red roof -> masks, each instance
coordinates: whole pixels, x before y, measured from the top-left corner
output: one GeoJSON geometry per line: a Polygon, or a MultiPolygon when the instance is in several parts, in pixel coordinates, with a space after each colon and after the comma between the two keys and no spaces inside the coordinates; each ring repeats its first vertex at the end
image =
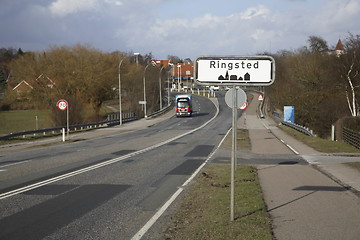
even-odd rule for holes
{"type": "Polygon", "coordinates": [[[344,50],[344,47],[340,39],[339,40],[335,48],[335,50],[344,50]]]}

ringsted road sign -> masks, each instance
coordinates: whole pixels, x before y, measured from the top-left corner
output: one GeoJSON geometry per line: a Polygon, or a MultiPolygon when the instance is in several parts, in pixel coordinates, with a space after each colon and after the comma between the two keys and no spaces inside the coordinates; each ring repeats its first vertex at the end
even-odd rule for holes
{"type": "Polygon", "coordinates": [[[201,85],[225,85],[248,86],[267,86],[272,84],[275,79],[275,60],[270,56],[201,56],[196,59],[195,64],[194,79],[201,85]]]}

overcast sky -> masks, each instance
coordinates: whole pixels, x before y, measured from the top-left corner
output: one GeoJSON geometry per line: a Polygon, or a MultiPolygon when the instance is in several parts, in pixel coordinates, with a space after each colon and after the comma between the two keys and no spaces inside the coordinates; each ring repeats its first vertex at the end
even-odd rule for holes
{"type": "Polygon", "coordinates": [[[24,51],[39,51],[46,50],[53,46],[73,46],[77,44],[87,44],[105,52],[119,51],[128,52],[137,52],[144,54],[151,52],[158,59],[166,59],[168,55],[173,55],[183,58],[189,57],[194,60],[199,55],[251,55],[265,51],[273,53],[283,49],[294,50],[307,44],[308,37],[312,35],[319,36],[325,39],[330,46],[335,46],[339,38],[343,39],[347,37],[349,32],[353,34],[360,34],[360,0],[220,0],[36,0],[0,0],[0,47],[9,48],[20,48],[24,51]]]}

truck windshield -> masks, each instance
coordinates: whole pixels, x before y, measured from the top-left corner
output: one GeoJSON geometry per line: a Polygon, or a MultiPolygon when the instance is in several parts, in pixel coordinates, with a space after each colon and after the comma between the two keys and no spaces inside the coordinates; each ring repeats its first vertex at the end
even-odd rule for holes
{"type": "Polygon", "coordinates": [[[189,103],[186,101],[181,101],[183,102],[178,102],[177,105],[177,107],[189,107],[189,103]]]}

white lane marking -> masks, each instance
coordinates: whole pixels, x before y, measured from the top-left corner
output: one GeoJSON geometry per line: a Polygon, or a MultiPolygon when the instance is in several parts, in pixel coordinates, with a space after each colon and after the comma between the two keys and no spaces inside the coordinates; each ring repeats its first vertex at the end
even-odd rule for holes
{"type": "Polygon", "coordinates": [[[282,139],[275,135],[268,126],[267,127],[263,121],[262,122],[263,126],[268,130],[279,140],[292,151],[295,155],[299,155],[300,153],[296,151],[293,147],[288,144],[282,139]]]}
{"type": "Polygon", "coordinates": [[[292,147],[288,144],[285,143],[286,146],[297,155],[299,155],[299,152],[298,152],[292,147]]]}
{"type": "Polygon", "coordinates": [[[167,140],[151,146],[123,156],[116,158],[100,163],[81,169],[71,172],[49,179],[22,187],[11,191],[0,194],[0,200],[34,189],[71,177],[93,170],[121,161],[134,156],[154,149],[162,146],[190,134],[203,128],[217,117],[219,110],[215,104],[217,111],[213,118],[206,122],[202,125],[194,129],[172,138],[167,140]]]}
{"type": "Polygon", "coordinates": [[[184,189],[197,175],[201,170],[210,160],[222,144],[231,130],[231,127],[226,134],[220,142],[215,150],[212,151],[207,158],[196,170],[182,185],[169,199],[147,222],[131,239],[132,240],[140,240],[153,225],[162,215],[167,209],[176,199],[181,193],[184,189]]]}
{"type": "MultiPolygon", "coordinates": [[[[9,166],[17,165],[28,162],[31,162],[31,160],[27,160],[25,161],[18,162],[12,163],[11,163],[4,165],[0,165],[0,168],[11,167],[9,166]]],[[[5,169],[4,171],[6,171],[5,169]]]]}

